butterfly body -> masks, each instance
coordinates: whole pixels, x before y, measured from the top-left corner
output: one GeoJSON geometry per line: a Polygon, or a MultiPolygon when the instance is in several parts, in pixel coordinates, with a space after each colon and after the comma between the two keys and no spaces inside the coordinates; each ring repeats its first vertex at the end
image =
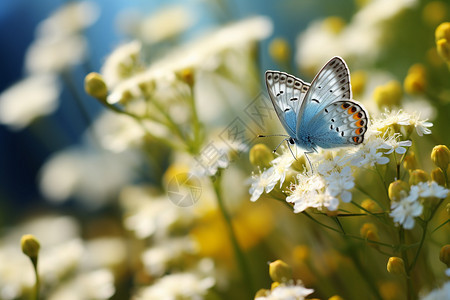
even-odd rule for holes
{"type": "Polygon", "coordinates": [[[363,142],[368,122],[368,114],[361,105],[351,99],[350,77],[348,69],[344,61],[339,57],[334,57],[322,68],[310,84],[287,73],[276,71],[266,71],[266,83],[270,98],[277,114],[282,124],[292,141],[306,152],[316,152],[318,147],[327,149],[352,145],[357,145],[363,142]]]}

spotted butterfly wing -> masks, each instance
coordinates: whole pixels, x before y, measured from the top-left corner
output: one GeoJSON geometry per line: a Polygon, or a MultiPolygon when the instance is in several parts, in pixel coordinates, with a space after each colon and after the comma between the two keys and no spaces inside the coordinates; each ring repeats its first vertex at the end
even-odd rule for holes
{"type": "Polygon", "coordinates": [[[296,136],[297,118],[301,105],[310,86],[309,84],[289,74],[282,72],[268,70],[265,75],[266,83],[270,98],[281,123],[289,135],[294,138],[296,136]]]}
{"type": "Polygon", "coordinates": [[[299,110],[296,131],[296,136],[299,144],[309,151],[316,150],[315,145],[324,148],[331,148],[344,146],[353,144],[356,145],[362,142],[367,128],[368,120],[367,113],[361,105],[351,99],[351,94],[350,77],[348,69],[342,58],[338,57],[334,57],[322,68],[311,83],[311,86],[299,110]]]}

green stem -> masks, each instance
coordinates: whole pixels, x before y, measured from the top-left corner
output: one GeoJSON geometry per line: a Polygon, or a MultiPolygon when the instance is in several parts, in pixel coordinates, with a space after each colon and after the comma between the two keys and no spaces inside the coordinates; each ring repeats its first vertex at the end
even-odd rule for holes
{"type": "Polygon", "coordinates": [[[38,271],[38,258],[31,258],[30,256],[30,259],[32,263],[35,275],[35,287],[34,300],[39,300],[40,288],[40,279],[38,271]]]}
{"type": "MultiPolygon", "coordinates": [[[[406,250],[404,247],[401,247],[401,255],[405,265],[406,276],[405,276],[407,291],[407,299],[409,300],[413,299],[414,292],[413,291],[412,283],[410,275],[410,270],[411,270],[413,265],[414,265],[420,251],[421,245],[422,247],[422,241],[419,247],[419,248],[416,253],[416,256],[412,264],[410,265],[406,250]]],[[[399,230],[399,239],[400,245],[405,245],[405,233],[403,228],[401,227],[399,230]]]]}
{"type": "Polygon", "coordinates": [[[447,219],[446,221],[441,224],[431,231],[431,235],[433,233],[444,226],[445,225],[450,222],[450,219],[447,219]]]}
{"type": "Polygon", "coordinates": [[[223,201],[221,189],[221,175],[219,170],[214,181],[214,179],[210,176],[213,185],[219,207],[221,213],[225,221],[226,225],[233,248],[235,256],[244,280],[248,289],[249,299],[253,298],[255,291],[247,262],[245,258],[242,250],[239,245],[235,232],[233,228],[232,221],[231,217],[227,210],[223,201]]]}

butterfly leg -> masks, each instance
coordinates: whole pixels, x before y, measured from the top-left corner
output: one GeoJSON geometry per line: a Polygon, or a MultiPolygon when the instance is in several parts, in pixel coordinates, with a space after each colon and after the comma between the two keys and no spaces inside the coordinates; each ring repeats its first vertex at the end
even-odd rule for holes
{"type": "Polygon", "coordinates": [[[295,160],[297,160],[297,159],[293,152],[291,148],[291,144],[289,140],[287,140],[287,144],[290,151],[295,160]]]}
{"type": "Polygon", "coordinates": [[[314,172],[311,161],[310,160],[307,154],[315,153],[313,152],[315,151],[310,151],[308,152],[304,152],[304,154],[307,159],[310,166],[310,169],[313,174],[314,172]]]}

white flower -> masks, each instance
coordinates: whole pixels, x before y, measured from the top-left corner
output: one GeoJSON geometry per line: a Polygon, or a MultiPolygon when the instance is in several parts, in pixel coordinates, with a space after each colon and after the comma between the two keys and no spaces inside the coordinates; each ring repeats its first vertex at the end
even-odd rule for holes
{"type": "Polygon", "coordinates": [[[339,200],[329,194],[326,190],[326,183],[323,177],[317,174],[302,173],[297,175],[298,184],[291,187],[291,194],[286,199],[287,202],[294,204],[294,213],[298,213],[303,211],[310,207],[319,209],[326,208],[331,211],[336,210],[339,204],[339,200]]]}
{"type": "MultiPolygon", "coordinates": [[[[136,120],[128,116],[109,111],[105,111],[98,116],[93,125],[93,131],[98,139],[102,147],[110,151],[118,153],[133,147],[141,146],[146,134],[144,127],[145,125],[141,124],[136,120]]],[[[156,132],[151,131],[153,135],[156,132]]]]}
{"type": "Polygon", "coordinates": [[[28,49],[25,58],[25,68],[30,74],[41,73],[47,73],[61,72],[68,68],[81,62],[85,57],[87,50],[87,43],[86,38],[80,35],[69,35],[71,36],[57,37],[50,37],[40,38],[34,41],[28,49]]]}
{"type": "Polygon", "coordinates": [[[366,142],[359,147],[355,152],[350,155],[351,161],[350,160],[351,165],[358,167],[369,166],[373,166],[376,164],[387,164],[390,159],[382,155],[384,153],[377,151],[383,147],[387,147],[384,139],[375,135],[369,135],[366,142]]]}
{"type": "Polygon", "coordinates": [[[38,37],[59,36],[64,36],[78,33],[95,23],[99,16],[100,10],[98,6],[95,2],[87,1],[78,1],[66,3],[54,12],[53,12],[51,16],[47,18],[38,25],[37,30],[38,37]]]}
{"type": "Polygon", "coordinates": [[[127,258],[127,244],[126,240],[118,237],[100,237],[102,238],[97,238],[86,241],[85,246],[85,253],[83,257],[82,265],[86,268],[113,268],[118,267],[124,264],[127,258]]]}
{"type": "Polygon", "coordinates": [[[60,151],[53,155],[44,165],[41,170],[40,183],[40,189],[47,199],[54,202],[62,202],[68,199],[72,196],[76,196],[87,207],[95,209],[110,201],[120,188],[134,178],[135,174],[134,168],[138,166],[138,161],[134,154],[127,152],[117,154],[99,149],[82,148],[76,147],[60,151]]]}
{"type": "Polygon", "coordinates": [[[211,287],[212,288],[215,284],[215,279],[211,277],[206,277],[202,278],[195,274],[185,272],[187,273],[178,273],[167,275],[155,281],[151,286],[142,288],[133,299],[140,300],[163,300],[184,299],[203,300],[205,295],[211,287]]]}
{"type": "Polygon", "coordinates": [[[136,73],[140,70],[140,64],[139,60],[142,46],[140,41],[135,40],[130,42],[123,44],[119,46],[106,58],[105,62],[102,67],[101,72],[106,83],[109,88],[113,88],[114,87],[123,80],[131,76],[136,73]]]}
{"type": "Polygon", "coordinates": [[[373,127],[380,129],[396,124],[404,126],[413,126],[416,130],[416,131],[419,136],[423,136],[425,134],[431,134],[431,130],[428,128],[433,126],[433,124],[425,119],[420,119],[420,113],[415,112],[411,113],[406,112],[402,110],[397,111],[390,111],[392,112],[387,111],[383,113],[381,118],[373,122],[373,127]]]}
{"type": "Polygon", "coordinates": [[[133,231],[137,238],[142,239],[152,236],[158,237],[158,238],[167,236],[171,226],[175,224],[179,224],[186,227],[191,223],[194,217],[193,211],[196,207],[179,207],[174,205],[167,197],[163,196],[153,195],[149,189],[141,186],[129,186],[122,189],[120,196],[120,202],[125,212],[124,226],[129,230],[133,231]]]}
{"type": "Polygon", "coordinates": [[[404,198],[399,201],[392,202],[391,207],[391,211],[390,216],[395,220],[393,221],[400,224],[406,229],[413,229],[415,222],[414,217],[420,216],[422,214],[423,208],[422,204],[418,200],[418,196],[415,192],[411,192],[408,196],[404,198]]]}
{"type": "Polygon", "coordinates": [[[329,194],[334,197],[340,196],[341,200],[344,202],[350,202],[352,198],[352,194],[348,191],[354,187],[354,179],[351,168],[349,166],[345,166],[340,172],[336,171],[331,172],[328,176],[324,176],[327,183],[326,189],[329,194]]]}
{"type": "Polygon", "coordinates": [[[407,149],[403,147],[409,147],[413,144],[410,140],[402,141],[399,140],[400,136],[399,134],[395,134],[389,138],[386,142],[380,146],[381,149],[385,149],[389,150],[383,153],[387,155],[393,153],[394,151],[398,154],[402,154],[406,153],[407,149]]]}
{"type": "Polygon", "coordinates": [[[147,272],[151,275],[157,277],[161,276],[166,273],[169,266],[171,262],[183,259],[183,255],[184,256],[191,254],[195,254],[196,250],[196,243],[188,236],[182,236],[184,237],[173,238],[166,240],[161,241],[155,245],[146,250],[142,254],[142,261],[144,265],[147,272]]]}
{"type": "Polygon", "coordinates": [[[414,126],[418,135],[421,136],[422,136],[425,134],[430,134],[433,132],[428,128],[433,126],[434,125],[430,122],[429,122],[425,119],[426,120],[421,120],[419,115],[416,114],[412,116],[412,117],[410,120],[410,125],[414,126]]]}
{"type": "Polygon", "coordinates": [[[166,7],[149,16],[142,21],[139,27],[139,35],[146,43],[155,43],[172,38],[188,29],[193,23],[193,14],[183,6],[179,5],[166,7]]]}
{"type": "Polygon", "coordinates": [[[436,182],[433,181],[429,182],[421,182],[416,185],[411,186],[411,193],[414,193],[421,197],[425,198],[430,197],[434,197],[442,199],[444,199],[447,197],[449,190],[439,185],[436,182]]]}
{"type": "Polygon", "coordinates": [[[262,297],[255,298],[255,300],[303,300],[307,296],[314,292],[314,290],[304,287],[302,283],[299,281],[295,284],[281,284],[272,289],[266,296],[262,297]]]}
{"type": "Polygon", "coordinates": [[[450,281],[445,282],[442,287],[434,289],[429,293],[426,295],[421,297],[420,299],[423,300],[450,300],[450,281]]]}
{"type": "MultiPolygon", "coordinates": [[[[219,67],[225,56],[224,54],[230,50],[241,49],[247,49],[254,42],[265,38],[269,36],[272,30],[272,23],[267,17],[253,17],[223,27],[205,36],[187,44],[179,47],[175,50],[169,53],[159,60],[154,62],[144,71],[122,82],[116,86],[108,98],[108,102],[112,104],[118,102],[122,97],[123,91],[137,91],[139,83],[164,82],[169,77],[175,78],[174,74],[188,68],[193,68],[197,71],[206,70],[212,70],[219,67]]],[[[245,62],[240,59],[238,65],[242,66],[245,62]]],[[[247,56],[251,54],[248,50],[247,56]]],[[[245,78],[249,77],[247,72],[245,78]]],[[[237,80],[234,76],[232,80],[237,80]]]]}
{"type": "Polygon", "coordinates": [[[285,151],[282,155],[276,158],[271,162],[272,166],[270,169],[272,169],[274,178],[275,181],[275,179],[280,182],[280,187],[281,187],[285,180],[286,174],[289,170],[290,166],[291,166],[295,159],[290,152],[286,151],[285,151]]]}
{"type": "Polygon", "coordinates": [[[53,300],[63,299],[72,300],[108,299],[115,294],[114,279],[113,273],[106,269],[98,269],[100,270],[91,271],[87,273],[83,273],[65,283],[59,285],[56,290],[47,298],[53,300]]]}
{"type": "Polygon", "coordinates": [[[339,32],[335,32],[330,29],[330,25],[323,21],[315,21],[303,32],[297,37],[297,45],[296,62],[304,70],[318,69],[331,57],[338,55],[363,64],[373,61],[379,55],[383,41],[383,37],[387,34],[386,27],[383,23],[392,19],[402,11],[415,5],[417,0],[399,0],[395,1],[387,0],[374,0],[366,5],[354,15],[350,23],[339,32]]]}
{"type": "Polygon", "coordinates": [[[58,99],[61,89],[59,82],[56,76],[50,75],[38,75],[37,74],[28,77],[8,88],[0,96],[0,122],[15,130],[19,130],[29,125],[32,121],[38,117],[50,114],[55,111],[59,103],[58,99]]]}
{"type": "Polygon", "coordinates": [[[254,202],[254,201],[258,200],[261,195],[264,191],[267,193],[271,192],[275,186],[279,179],[275,175],[274,177],[275,173],[273,167],[272,167],[259,174],[259,176],[255,175],[252,176],[251,182],[251,186],[249,192],[252,195],[250,201],[254,202]]]}

